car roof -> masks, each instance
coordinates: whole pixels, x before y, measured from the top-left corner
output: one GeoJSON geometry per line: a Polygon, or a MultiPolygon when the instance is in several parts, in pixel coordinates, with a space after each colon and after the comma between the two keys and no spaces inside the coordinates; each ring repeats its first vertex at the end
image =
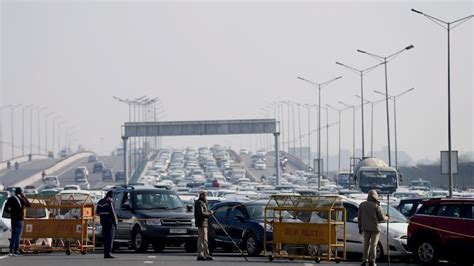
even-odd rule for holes
{"type": "Polygon", "coordinates": [[[432,199],[427,199],[423,201],[423,204],[428,204],[445,203],[463,203],[467,202],[470,203],[474,203],[474,198],[430,198],[432,199]]]}

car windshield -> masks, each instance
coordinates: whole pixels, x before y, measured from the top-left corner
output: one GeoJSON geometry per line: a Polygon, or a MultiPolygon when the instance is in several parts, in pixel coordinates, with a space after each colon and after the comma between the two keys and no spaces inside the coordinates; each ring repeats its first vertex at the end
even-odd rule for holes
{"type": "Polygon", "coordinates": [[[396,172],[390,171],[363,171],[360,175],[360,185],[363,186],[377,186],[375,185],[384,186],[389,186],[396,185],[396,172]]]}
{"type": "MultiPolygon", "coordinates": [[[[407,220],[405,216],[395,208],[392,206],[390,206],[389,210],[390,222],[393,223],[407,223],[407,220]]],[[[381,208],[382,207],[385,214],[387,214],[387,206],[386,204],[382,204],[381,208]]]]}
{"type": "Polygon", "coordinates": [[[133,201],[135,204],[136,209],[148,210],[155,209],[177,209],[184,208],[184,204],[176,194],[165,191],[143,191],[134,193],[133,197],[133,201]]]}
{"type": "MultiPolygon", "coordinates": [[[[246,205],[246,206],[250,219],[255,220],[263,220],[265,217],[265,204],[248,204],[250,205],[246,205]]],[[[267,219],[272,219],[279,218],[280,214],[279,213],[275,214],[276,213],[272,210],[268,210],[267,213],[267,219]]],[[[280,216],[284,219],[293,219],[292,215],[286,211],[282,211],[280,216]]]]}

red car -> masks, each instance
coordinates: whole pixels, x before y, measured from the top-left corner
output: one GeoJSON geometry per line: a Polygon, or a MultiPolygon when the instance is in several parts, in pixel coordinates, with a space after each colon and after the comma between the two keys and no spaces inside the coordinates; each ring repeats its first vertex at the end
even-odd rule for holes
{"type": "Polygon", "coordinates": [[[420,263],[434,265],[440,258],[444,258],[461,263],[474,263],[474,224],[474,198],[433,198],[422,202],[422,206],[414,216],[410,220],[408,228],[408,248],[413,254],[416,260],[420,263]]]}

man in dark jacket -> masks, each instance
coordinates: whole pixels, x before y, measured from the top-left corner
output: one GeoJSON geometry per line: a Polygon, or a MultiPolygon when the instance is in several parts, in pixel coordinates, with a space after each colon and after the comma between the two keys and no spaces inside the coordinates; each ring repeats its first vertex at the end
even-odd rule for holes
{"type": "Polygon", "coordinates": [[[114,204],[113,199],[113,191],[108,191],[103,199],[99,200],[97,204],[97,213],[100,217],[100,222],[102,227],[102,231],[104,248],[104,258],[116,258],[111,255],[117,224],[117,218],[114,204]]]}
{"type": "Polygon", "coordinates": [[[9,249],[9,256],[19,256],[19,245],[21,237],[23,225],[24,215],[24,207],[31,207],[31,205],[24,195],[21,188],[15,188],[15,195],[9,197],[6,203],[5,208],[8,213],[10,213],[11,219],[11,237],[9,249]]]}
{"type": "Polygon", "coordinates": [[[195,202],[194,211],[195,223],[198,228],[198,239],[197,248],[198,254],[197,259],[198,261],[213,260],[209,253],[208,244],[208,218],[213,215],[213,212],[208,210],[207,199],[207,192],[203,191],[199,193],[199,198],[195,202]]]}
{"type": "Polygon", "coordinates": [[[368,193],[367,201],[361,203],[359,207],[358,214],[358,221],[359,233],[362,234],[363,233],[364,240],[364,244],[363,257],[362,265],[366,265],[367,262],[369,262],[369,266],[376,266],[375,262],[376,248],[379,241],[380,235],[380,227],[379,223],[383,222],[388,220],[388,216],[384,215],[383,210],[378,199],[378,193],[374,190],[370,190],[368,193]]]}

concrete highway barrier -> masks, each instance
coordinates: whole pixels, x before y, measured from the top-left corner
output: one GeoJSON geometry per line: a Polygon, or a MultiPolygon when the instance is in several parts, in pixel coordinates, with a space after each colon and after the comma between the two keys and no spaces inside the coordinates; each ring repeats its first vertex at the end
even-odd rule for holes
{"type": "MultiPolygon", "coordinates": [[[[57,162],[56,164],[51,167],[47,169],[43,169],[48,173],[51,173],[59,170],[72,164],[77,161],[85,158],[95,153],[89,152],[80,152],[82,153],[77,153],[70,156],[62,160],[57,162]]],[[[42,171],[41,171],[37,173],[13,185],[13,186],[22,187],[33,184],[40,181],[42,178],[42,171]]]]}

